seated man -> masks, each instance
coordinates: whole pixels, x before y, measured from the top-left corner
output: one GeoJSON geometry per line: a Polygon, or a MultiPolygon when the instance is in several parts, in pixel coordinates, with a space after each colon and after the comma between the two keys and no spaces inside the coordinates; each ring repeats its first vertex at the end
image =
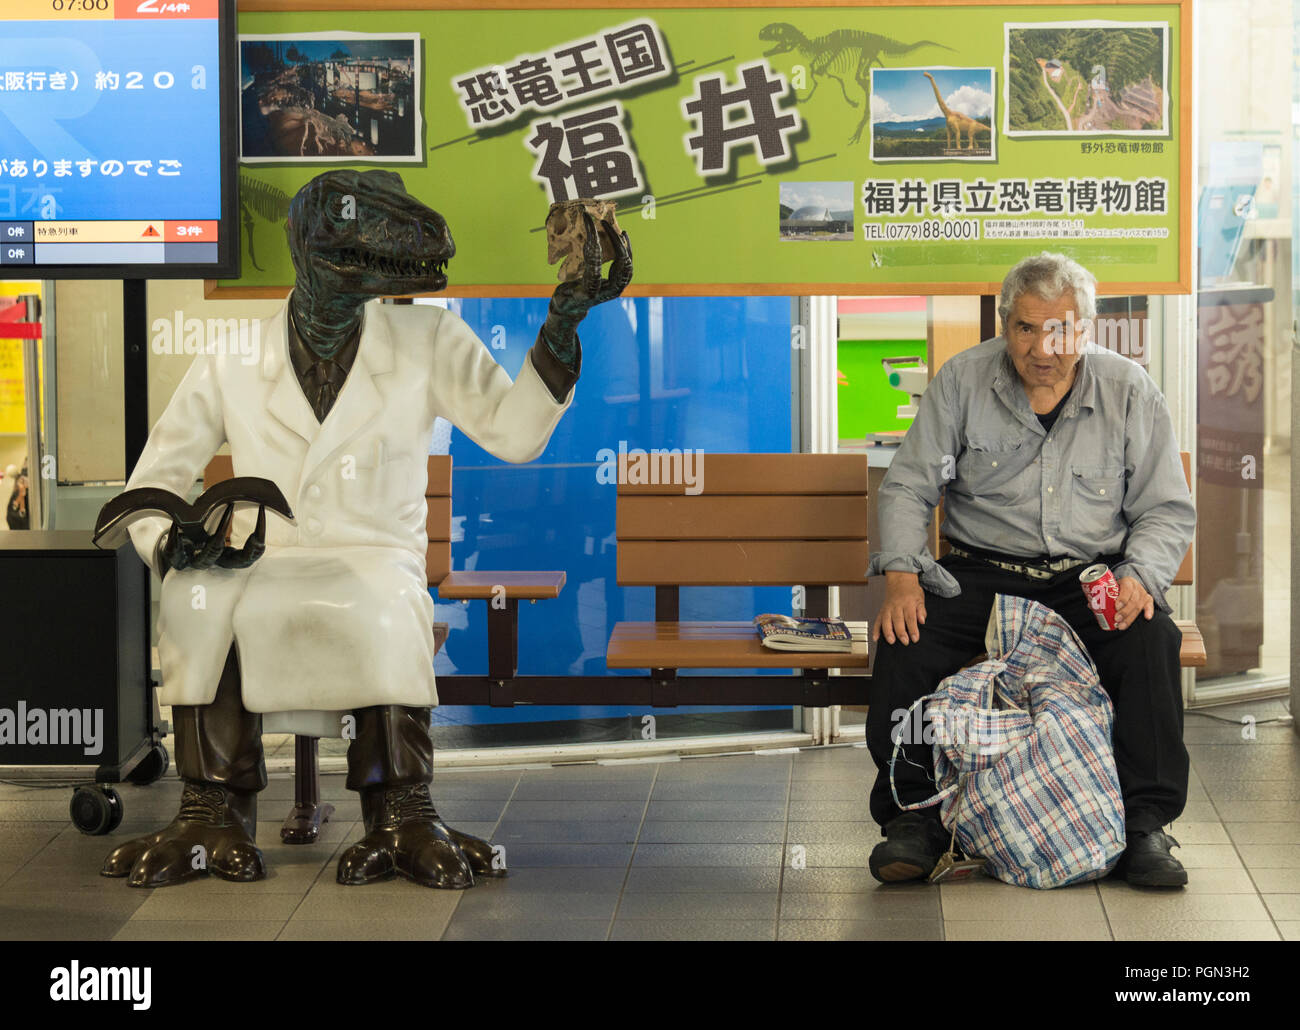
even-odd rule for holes
{"type": "MultiPolygon", "coordinates": [[[[1187,883],[1186,871],[1169,850],[1178,843],[1162,830],[1185,806],[1189,764],[1183,741],[1179,654],[1182,635],[1170,618],[1164,596],[1192,539],[1195,518],[1168,410],[1159,390],[1140,366],[1069,331],[1095,316],[1095,278],[1063,255],[1045,253],[1021,261],[1003,281],[999,310],[1004,334],[947,360],[934,379],[879,491],[881,552],[873,553],[868,575],[885,574],[888,592],[872,634],[878,645],[866,739],[879,771],[871,796],[871,813],[887,835],[869,860],[874,877],[887,882],[927,877],[951,838],[939,821],[938,806],[902,813],[891,795],[889,770],[895,713],[935,690],[939,682],[984,651],[984,635],[995,593],[1026,596],[1056,611],[1072,626],[1091,656],[1115,710],[1113,741],[1126,814],[1127,848],[1116,871],[1134,885],[1174,887],[1187,883]],[[1078,579],[1083,568],[1096,562],[1109,564],[1119,584],[1117,630],[1103,630],[1090,610],[1078,579]],[[927,524],[942,495],[946,495],[944,530],[953,550],[937,563],[926,550],[927,524]]],[[[932,745],[905,739],[893,772],[900,802],[913,805],[934,795],[932,745]]]]}

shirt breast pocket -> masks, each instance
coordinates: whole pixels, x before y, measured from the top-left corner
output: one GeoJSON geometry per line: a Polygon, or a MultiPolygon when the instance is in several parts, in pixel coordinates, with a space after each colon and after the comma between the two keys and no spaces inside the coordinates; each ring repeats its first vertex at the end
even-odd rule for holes
{"type": "Polygon", "coordinates": [[[1109,533],[1120,512],[1124,495],[1124,468],[1120,466],[1096,465],[1072,465],[1071,470],[1071,503],[1070,522],[1074,535],[1096,536],[1109,533]]]}
{"type": "Polygon", "coordinates": [[[971,440],[957,463],[958,480],[963,491],[975,498],[1000,504],[1015,504],[1025,500],[1031,489],[1030,478],[1025,467],[1028,463],[1024,442],[1016,439],[997,439],[971,440]]]}

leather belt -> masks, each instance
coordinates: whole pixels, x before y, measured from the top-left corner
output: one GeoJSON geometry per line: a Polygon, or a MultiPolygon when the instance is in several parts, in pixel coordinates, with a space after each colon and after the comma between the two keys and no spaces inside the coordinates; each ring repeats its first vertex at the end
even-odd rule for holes
{"type": "Polygon", "coordinates": [[[1088,562],[1072,558],[1065,558],[1043,563],[1026,564],[1003,561],[970,552],[950,543],[950,551],[958,556],[986,563],[1033,579],[1050,580],[1057,575],[1070,569],[1088,564],[1088,562]]]}

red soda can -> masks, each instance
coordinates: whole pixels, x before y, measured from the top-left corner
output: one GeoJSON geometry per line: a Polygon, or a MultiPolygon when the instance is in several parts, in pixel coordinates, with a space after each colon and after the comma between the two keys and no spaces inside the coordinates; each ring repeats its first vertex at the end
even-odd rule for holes
{"type": "Polygon", "coordinates": [[[1105,630],[1115,630],[1117,625],[1116,607],[1119,594],[1119,585],[1112,571],[1103,562],[1088,567],[1080,574],[1080,582],[1090,609],[1094,614],[1100,627],[1105,630]]]}

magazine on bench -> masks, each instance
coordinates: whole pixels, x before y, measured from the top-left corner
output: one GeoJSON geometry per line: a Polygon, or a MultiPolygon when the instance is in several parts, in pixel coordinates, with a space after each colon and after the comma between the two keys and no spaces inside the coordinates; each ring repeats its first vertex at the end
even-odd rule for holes
{"type": "Polygon", "coordinates": [[[841,619],[827,618],[803,618],[771,613],[758,615],[753,621],[765,647],[783,651],[830,652],[852,652],[854,639],[851,629],[841,619]]]}

